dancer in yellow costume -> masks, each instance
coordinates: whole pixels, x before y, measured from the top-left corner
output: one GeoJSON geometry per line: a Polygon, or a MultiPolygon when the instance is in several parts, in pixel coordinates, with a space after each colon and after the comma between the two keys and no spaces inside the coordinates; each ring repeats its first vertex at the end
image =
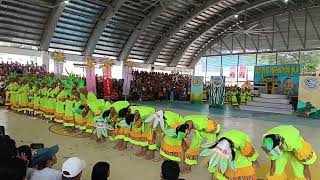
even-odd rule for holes
{"type": "Polygon", "coordinates": [[[190,115],[185,117],[184,118],[184,123],[187,123],[189,127],[189,131],[190,131],[194,130],[194,134],[191,141],[190,145],[187,151],[186,152],[185,162],[186,166],[185,170],[186,172],[190,172],[191,170],[191,166],[197,164],[197,162],[200,152],[201,145],[204,140],[205,140],[209,143],[217,141],[216,140],[217,134],[219,133],[221,129],[219,124],[215,121],[208,118],[207,116],[203,115],[190,115]]]}
{"type": "Polygon", "coordinates": [[[167,126],[164,137],[161,143],[160,153],[164,158],[179,162],[180,162],[180,167],[182,171],[185,171],[184,165],[185,159],[185,154],[189,147],[189,146],[186,141],[186,139],[190,132],[189,125],[186,123],[183,124],[184,120],[181,116],[175,113],[169,111],[165,111],[165,115],[167,126]]]}
{"type": "Polygon", "coordinates": [[[122,149],[126,148],[125,145],[125,140],[128,141],[128,138],[125,136],[130,134],[130,129],[127,127],[130,126],[126,123],[125,119],[128,113],[128,108],[130,105],[128,101],[118,101],[112,104],[112,108],[113,106],[118,114],[118,118],[115,125],[115,129],[112,134],[113,140],[117,141],[115,147],[114,145],[114,149],[122,149]]]}
{"type": "Polygon", "coordinates": [[[155,109],[150,107],[142,106],[131,106],[131,113],[134,113],[134,120],[130,133],[130,143],[137,146],[140,146],[141,148],[139,153],[136,153],[137,156],[145,156],[147,149],[148,143],[146,133],[145,134],[146,128],[150,127],[148,125],[144,123],[144,120],[152,114],[153,114],[155,113],[155,109]]]}
{"type": "Polygon", "coordinates": [[[58,123],[63,123],[64,114],[65,110],[65,102],[67,94],[65,87],[66,81],[62,80],[61,79],[60,89],[59,87],[60,92],[57,95],[56,100],[56,104],[54,116],[54,121],[58,123]]]}
{"type": "Polygon", "coordinates": [[[270,173],[267,177],[268,180],[287,180],[287,176],[285,172],[285,168],[288,161],[290,158],[295,178],[294,180],[311,180],[311,174],[308,167],[316,162],[317,156],[312,147],[311,144],[304,140],[300,133],[298,129],[297,129],[291,125],[282,125],[273,128],[265,133],[263,138],[262,147],[263,149],[271,160],[271,166],[270,173]]]}
{"type": "Polygon", "coordinates": [[[209,164],[208,168],[209,172],[213,174],[212,179],[224,180],[243,179],[252,180],[256,180],[256,174],[253,165],[258,164],[257,160],[258,156],[258,152],[253,148],[251,140],[249,136],[243,132],[236,130],[231,130],[225,132],[218,136],[218,142],[204,144],[203,147],[208,148],[204,150],[199,154],[202,156],[210,156],[209,164]]]}

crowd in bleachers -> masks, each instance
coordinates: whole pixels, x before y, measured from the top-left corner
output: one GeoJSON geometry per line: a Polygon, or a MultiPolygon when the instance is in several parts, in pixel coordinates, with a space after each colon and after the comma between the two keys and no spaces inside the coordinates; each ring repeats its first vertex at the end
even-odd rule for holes
{"type": "MultiPolygon", "coordinates": [[[[85,161],[77,157],[73,157],[66,159],[63,163],[61,170],[54,169],[53,166],[57,163],[57,159],[56,155],[59,150],[59,146],[57,145],[47,148],[32,149],[30,145],[24,145],[16,148],[16,141],[7,135],[0,135],[0,178],[3,180],[79,180],[83,179],[82,174],[86,167],[85,161]]],[[[162,163],[161,170],[161,179],[166,180],[178,180],[180,172],[179,164],[176,162],[167,160],[162,163]]],[[[96,163],[93,167],[91,175],[91,180],[107,180],[110,175],[110,163],[100,161],[96,163]]]]}
{"type": "MultiPolygon", "coordinates": [[[[130,95],[127,99],[136,101],[137,100],[141,101],[164,100],[186,101],[190,99],[191,76],[174,73],[146,72],[133,71],[133,80],[131,83],[131,88],[130,95]]],[[[3,80],[3,76],[12,72],[16,72],[17,74],[30,73],[40,74],[44,75],[47,74],[46,70],[44,66],[38,66],[35,64],[28,64],[24,65],[16,63],[5,63],[1,62],[0,65],[0,104],[3,104],[5,95],[4,92],[4,88],[5,84],[3,80]]],[[[123,79],[113,79],[113,90],[111,100],[115,101],[120,100],[124,100],[125,98],[122,94],[123,79]]],[[[103,98],[103,78],[100,76],[96,76],[97,84],[97,98],[103,98]]]]}

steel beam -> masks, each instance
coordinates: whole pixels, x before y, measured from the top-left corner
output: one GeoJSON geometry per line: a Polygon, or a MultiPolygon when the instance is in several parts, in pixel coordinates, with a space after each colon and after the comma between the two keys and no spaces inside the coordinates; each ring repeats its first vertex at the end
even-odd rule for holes
{"type": "Polygon", "coordinates": [[[289,47],[287,41],[286,41],[284,36],[277,21],[276,16],[274,16],[274,22],[278,29],[281,37],[285,45],[287,50],[288,50],[289,47]]]}
{"type": "Polygon", "coordinates": [[[117,1],[113,1],[111,7],[106,7],[103,13],[97,22],[94,28],[86,45],[83,55],[86,56],[91,56],[93,53],[97,43],[98,43],[100,37],[108,23],[110,22],[112,18],[118,11],[125,2],[127,0],[115,0],[117,1]]]}
{"type": "MultiPolygon", "coordinates": [[[[285,9],[275,10],[270,10],[270,12],[264,14],[246,22],[248,24],[255,22],[258,22],[267,17],[271,17],[277,15],[282,14],[286,12],[289,12],[302,9],[305,9],[309,7],[315,7],[320,5],[320,3],[316,3],[311,6],[309,5],[305,5],[301,7],[289,7],[285,9]]],[[[209,43],[203,48],[199,50],[197,54],[192,60],[189,66],[189,68],[193,68],[199,60],[211,46],[220,41],[223,37],[223,36],[220,37],[215,40],[209,43]]],[[[272,52],[274,51],[269,51],[272,52]]]]}
{"type": "Polygon", "coordinates": [[[311,24],[312,22],[313,28],[314,28],[318,38],[320,41],[320,34],[317,28],[311,15],[309,11],[308,10],[307,8],[306,10],[309,16],[310,20],[311,24]]]}
{"type": "MultiPolygon", "coordinates": [[[[273,33],[272,41],[272,45],[267,34],[265,34],[266,41],[267,41],[269,46],[271,50],[273,50],[273,46],[274,38],[273,39],[274,35],[274,24],[273,26],[273,30],[272,35],[273,33]]],[[[265,33],[264,27],[260,20],[258,21],[261,28],[262,28],[262,32],[265,33]]]]}
{"type": "Polygon", "coordinates": [[[207,2],[196,8],[181,20],[178,25],[174,26],[169,32],[165,34],[161,37],[159,42],[157,43],[155,47],[156,47],[152,52],[147,61],[148,64],[150,64],[154,63],[160,53],[163,48],[172,37],[181,29],[185,26],[188,22],[196,17],[204,11],[217,4],[221,1],[219,0],[208,0],[207,2]]]}
{"type": "Polygon", "coordinates": [[[172,60],[169,66],[176,66],[179,62],[183,55],[192,44],[200,37],[214,27],[219,24],[227,20],[228,19],[234,18],[235,15],[239,15],[251,9],[255,9],[260,6],[266,4],[267,4],[272,2],[276,0],[257,0],[250,4],[246,4],[240,7],[235,11],[226,11],[228,12],[224,13],[223,18],[220,18],[212,20],[209,24],[211,25],[207,26],[200,30],[200,32],[191,37],[187,43],[186,43],[181,47],[179,49],[175,56],[172,60]]]}
{"type": "Polygon", "coordinates": [[[240,46],[240,47],[245,54],[245,49],[236,35],[235,36],[235,37],[237,41],[240,46]]]}
{"type": "Polygon", "coordinates": [[[223,40],[222,38],[221,40],[222,44],[231,52],[229,53],[233,53],[233,52],[227,45],[223,40]]]}
{"type": "Polygon", "coordinates": [[[50,44],[51,41],[55,30],[58,22],[65,8],[66,4],[65,2],[61,2],[61,3],[56,6],[56,7],[52,9],[51,13],[47,22],[46,28],[42,36],[42,38],[40,44],[40,50],[43,51],[48,51],[50,44]]]}
{"type": "Polygon", "coordinates": [[[138,39],[143,31],[154,21],[155,21],[157,17],[161,14],[162,10],[161,6],[159,5],[157,5],[149,14],[149,15],[144,18],[138,25],[135,29],[133,33],[132,33],[124,46],[118,59],[120,61],[125,61],[128,57],[129,56],[131,51],[135,44],[138,39]]]}
{"type": "Polygon", "coordinates": [[[290,18],[291,19],[295,29],[296,33],[297,33],[303,48],[305,48],[304,41],[302,38],[301,34],[300,33],[294,20],[294,17],[293,19],[291,13],[288,14],[290,14],[289,18],[289,22],[290,22],[290,18]]]}

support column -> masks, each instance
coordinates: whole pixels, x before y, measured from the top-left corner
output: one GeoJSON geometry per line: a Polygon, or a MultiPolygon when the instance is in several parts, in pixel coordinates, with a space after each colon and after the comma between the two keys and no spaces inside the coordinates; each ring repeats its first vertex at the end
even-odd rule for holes
{"type": "Polygon", "coordinates": [[[40,58],[42,62],[42,65],[44,65],[46,69],[46,71],[49,71],[49,59],[50,57],[49,52],[43,51],[41,51],[40,58]]]}

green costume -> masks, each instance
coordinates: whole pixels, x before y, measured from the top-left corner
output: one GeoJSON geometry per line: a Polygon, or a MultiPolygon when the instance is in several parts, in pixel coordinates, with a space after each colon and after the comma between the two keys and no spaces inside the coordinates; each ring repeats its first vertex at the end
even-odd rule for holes
{"type": "Polygon", "coordinates": [[[221,128],[219,124],[213,120],[209,120],[207,116],[203,115],[190,115],[185,117],[184,118],[184,123],[188,121],[192,121],[194,126],[195,132],[189,147],[186,153],[186,157],[185,162],[188,165],[196,165],[200,153],[200,149],[202,141],[207,140],[207,142],[215,142],[216,140],[216,134],[218,134],[219,133],[221,128]]]}
{"type": "MultiPolygon", "coordinates": [[[[222,154],[214,154],[217,152],[215,148],[220,145],[219,144],[213,149],[206,149],[201,152],[201,156],[206,156],[211,154],[212,155],[210,160],[208,169],[210,173],[213,173],[217,180],[241,179],[256,179],[256,175],[255,171],[253,167],[253,162],[256,161],[259,155],[257,151],[253,148],[251,140],[249,136],[242,131],[234,130],[224,132],[218,136],[218,139],[221,140],[224,138],[232,142],[233,145],[230,145],[231,150],[235,152],[235,157],[231,157],[228,159],[224,159],[222,154]]],[[[220,148],[222,152],[228,152],[228,149],[221,149],[222,145],[220,148]]],[[[216,143],[211,143],[210,147],[216,143]]],[[[231,152],[226,154],[231,155],[231,152]]]]}
{"type": "Polygon", "coordinates": [[[96,121],[95,117],[96,117],[102,114],[104,109],[105,101],[102,99],[97,99],[94,93],[90,92],[89,91],[87,101],[91,112],[90,116],[87,116],[87,127],[86,132],[91,133],[92,133],[96,126],[96,121]]]}
{"type": "Polygon", "coordinates": [[[34,111],[34,95],[37,91],[37,89],[38,89],[36,85],[33,85],[32,89],[29,91],[28,96],[29,94],[28,102],[28,106],[27,110],[30,111],[34,111]]]}
{"type": "Polygon", "coordinates": [[[155,113],[155,109],[150,107],[142,106],[132,106],[131,109],[131,113],[134,114],[136,110],[137,111],[138,111],[140,115],[140,119],[135,119],[131,129],[130,136],[130,143],[136,145],[146,147],[144,146],[148,146],[148,142],[147,140],[146,133],[144,133],[150,129],[147,128],[151,127],[147,124],[149,123],[143,123],[146,118],[155,113]]]}
{"type": "Polygon", "coordinates": [[[74,98],[73,96],[69,96],[69,99],[66,100],[65,105],[65,110],[64,117],[63,121],[64,119],[63,125],[66,127],[74,127],[75,125],[74,115],[73,110],[75,102],[74,98]]]}
{"type": "Polygon", "coordinates": [[[22,87],[17,91],[18,95],[18,106],[17,110],[20,111],[25,111],[28,106],[28,101],[29,103],[28,97],[29,99],[29,93],[30,89],[29,84],[24,84],[26,85],[22,85],[22,87]]]}
{"type": "Polygon", "coordinates": [[[241,92],[240,95],[240,100],[241,104],[243,104],[247,103],[247,96],[246,92],[241,92]]]}
{"type": "MultiPolygon", "coordinates": [[[[163,139],[161,143],[160,153],[163,157],[171,160],[180,162],[181,160],[181,156],[184,150],[183,151],[182,143],[183,139],[179,138],[166,134],[165,134],[163,139]]],[[[166,118],[167,129],[173,129],[175,130],[178,126],[182,124],[183,120],[183,119],[179,114],[169,111],[165,111],[164,114],[165,120],[166,118]]]]}
{"type": "MultiPolygon", "coordinates": [[[[112,134],[112,140],[122,140],[127,141],[131,140],[129,138],[130,132],[130,128],[128,124],[126,124],[124,117],[119,117],[118,115],[116,125],[115,124],[115,129],[112,134]]],[[[120,110],[126,108],[130,106],[130,103],[127,101],[116,101],[118,102],[114,102],[112,105],[116,111],[118,114],[120,110]]]]}
{"type": "Polygon", "coordinates": [[[45,115],[45,117],[49,119],[53,119],[55,114],[57,98],[56,98],[60,90],[60,88],[58,87],[54,88],[56,89],[52,89],[49,93],[48,91],[47,98],[47,103],[46,108],[47,106],[47,111],[45,115]]]}
{"type": "Polygon", "coordinates": [[[238,102],[237,97],[237,93],[235,92],[231,92],[231,105],[234,106],[238,106],[239,105],[238,102]]]}
{"type": "Polygon", "coordinates": [[[18,95],[17,91],[18,91],[20,87],[18,83],[16,82],[14,83],[13,84],[11,89],[10,98],[11,108],[14,110],[16,110],[18,106],[18,95]]]}
{"type": "MultiPolygon", "coordinates": [[[[265,133],[264,136],[271,135],[271,134],[278,135],[283,139],[283,148],[281,151],[280,155],[277,159],[273,156],[268,156],[271,160],[275,160],[276,167],[274,176],[269,176],[268,178],[269,180],[286,179],[285,168],[288,160],[290,159],[295,177],[296,180],[300,180],[305,179],[304,172],[304,165],[311,165],[316,162],[317,156],[312,147],[310,143],[306,142],[300,134],[299,130],[291,125],[282,125],[273,128],[265,133]]],[[[264,148],[266,144],[263,143],[264,148]]]]}
{"type": "Polygon", "coordinates": [[[42,87],[44,88],[40,89],[40,110],[41,114],[44,114],[46,111],[46,102],[47,98],[46,97],[48,90],[48,88],[46,87],[42,87]]]}
{"type": "Polygon", "coordinates": [[[56,102],[54,118],[55,122],[59,123],[63,123],[63,120],[65,112],[65,99],[67,95],[66,90],[61,90],[58,94],[56,98],[56,102]]]}
{"type": "MultiPolygon", "coordinates": [[[[84,125],[83,120],[82,113],[74,113],[75,121],[76,128],[80,129],[81,130],[85,130],[86,128],[85,123],[84,125]]],[[[86,102],[86,98],[84,94],[81,93],[80,95],[80,99],[79,100],[75,102],[74,108],[79,109],[79,107],[85,103],[86,102]]]]}

